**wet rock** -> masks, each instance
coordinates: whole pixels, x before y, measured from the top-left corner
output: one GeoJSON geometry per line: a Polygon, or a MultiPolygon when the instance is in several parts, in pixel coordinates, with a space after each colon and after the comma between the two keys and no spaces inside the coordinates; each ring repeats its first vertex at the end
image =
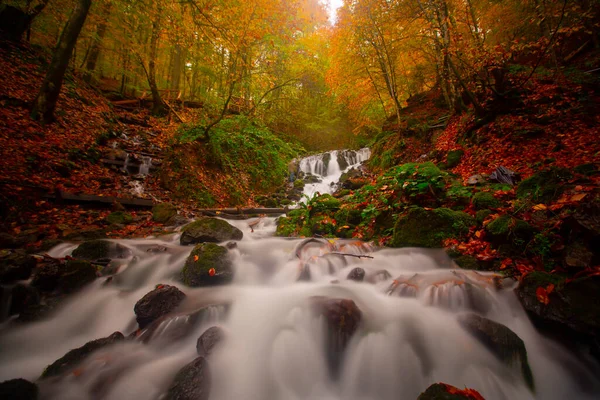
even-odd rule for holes
{"type": "Polygon", "coordinates": [[[352,280],[354,281],[361,282],[364,280],[365,276],[365,270],[362,268],[359,267],[352,269],[349,273],[347,277],[348,280],[352,280]]]}
{"type": "Polygon", "coordinates": [[[564,262],[567,267],[578,268],[583,268],[588,267],[592,265],[592,261],[594,257],[594,253],[588,249],[585,243],[580,241],[576,241],[567,245],[564,260],[564,262]]]}
{"type": "Polygon", "coordinates": [[[0,383],[0,398],[8,400],[38,400],[38,389],[37,385],[24,379],[12,379],[0,383]]]}
{"type": "Polygon", "coordinates": [[[221,343],[225,337],[225,333],[223,329],[217,326],[213,326],[205,331],[198,339],[196,348],[198,356],[207,357],[214,351],[215,347],[221,343]]]}
{"type": "Polygon", "coordinates": [[[243,236],[242,231],[223,220],[217,218],[205,217],[190,224],[184,228],[179,242],[183,245],[187,245],[208,242],[212,242],[216,243],[231,240],[241,240],[243,236]]]}
{"type": "Polygon", "coordinates": [[[85,242],[79,245],[72,253],[72,257],[84,260],[93,261],[105,258],[127,258],[132,253],[126,247],[118,243],[115,243],[108,240],[99,239],[85,242]]]}
{"type": "Polygon", "coordinates": [[[28,279],[36,265],[36,260],[34,257],[18,251],[9,254],[4,257],[0,258],[0,283],[8,283],[20,280],[28,279]]]}
{"type": "Polygon", "coordinates": [[[327,354],[330,371],[334,376],[338,373],[342,362],[345,350],[350,340],[360,325],[362,318],[362,313],[353,300],[347,299],[340,299],[321,297],[315,297],[311,299],[313,311],[325,318],[327,328],[325,346],[325,350],[327,354]]]}
{"type": "Polygon", "coordinates": [[[41,375],[41,379],[52,377],[61,375],[73,369],[87,357],[94,352],[102,348],[119,342],[124,340],[124,336],[119,332],[116,332],[107,337],[88,342],[83,346],[69,351],[62,357],[47,367],[41,375]]]}
{"type": "Polygon", "coordinates": [[[190,222],[190,220],[184,216],[182,215],[177,214],[168,219],[167,223],[166,221],[166,225],[178,227],[178,226],[182,226],[190,222]]]}
{"type": "Polygon", "coordinates": [[[95,280],[97,276],[95,267],[87,261],[79,260],[68,260],[65,262],[54,262],[46,263],[36,269],[31,285],[42,291],[51,292],[57,290],[64,293],[70,293],[78,290],[95,280]]]}
{"type": "Polygon", "coordinates": [[[528,362],[527,353],[524,342],[511,330],[507,327],[501,324],[474,314],[469,314],[459,317],[459,322],[463,328],[472,335],[495,355],[500,360],[509,366],[514,366],[518,368],[523,377],[525,382],[530,389],[534,391],[534,385],[533,376],[528,362]]]}
{"type": "Polygon", "coordinates": [[[177,210],[176,206],[170,203],[159,203],[152,208],[152,212],[153,220],[160,223],[165,223],[175,216],[177,214],[177,210]]]}
{"type": "Polygon", "coordinates": [[[33,287],[28,285],[18,284],[12,288],[10,304],[9,315],[13,315],[20,314],[29,307],[35,306],[39,304],[41,299],[40,295],[37,289],[33,287]]]}
{"type": "Polygon", "coordinates": [[[211,377],[208,363],[204,357],[199,357],[181,369],[176,375],[164,398],[166,400],[208,400],[210,395],[211,385],[211,377]]]}
{"type": "Polygon", "coordinates": [[[212,243],[204,243],[196,245],[187,260],[181,273],[181,281],[188,286],[196,287],[201,286],[209,286],[223,284],[230,282],[233,278],[234,272],[232,263],[228,255],[228,251],[225,247],[212,243]]]}
{"type": "Polygon", "coordinates": [[[531,240],[535,232],[535,228],[525,221],[515,218],[508,214],[503,214],[498,217],[486,225],[485,229],[491,240],[497,246],[504,244],[516,244],[520,247],[518,244],[522,241],[526,243],[531,240]]]}
{"type": "Polygon", "coordinates": [[[178,307],[185,297],[185,294],[176,287],[168,285],[158,285],[157,288],[148,293],[134,305],[134,310],[139,327],[143,329],[157,319],[169,313],[178,307]]]}
{"type": "Polygon", "coordinates": [[[453,238],[460,238],[468,233],[470,227],[476,224],[475,219],[466,213],[445,208],[440,208],[432,210],[426,210],[422,208],[415,207],[410,209],[407,214],[398,219],[394,228],[393,238],[391,244],[392,247],[418,247],[435,248],[442,247],[442,243],[444,239],[453,238]]]}
{"type": "Polygon", "coordinates": [[[435,383],[428,387],[426,391],[420,394],[417,400],[484,400],[484,398],[476,391],[472,389],[466,389],[462,390],[450,385],[443,383],[435,383]]]}

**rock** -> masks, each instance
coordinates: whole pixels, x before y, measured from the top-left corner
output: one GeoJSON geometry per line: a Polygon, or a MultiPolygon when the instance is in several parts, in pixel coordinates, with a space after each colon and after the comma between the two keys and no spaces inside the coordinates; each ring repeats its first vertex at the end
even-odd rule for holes
{"type": "Polygon", "coordinates": [[[293,187],[294,189],[303,190],[305,185],[304,181],[301,179],[296,179],[293,183],[293,187]]]}
{"type": "Polygon", "coordinates": [[[47,263],[42,266],[37,268],[31,284],[34,287],[42,291],[50,292],[57,290],[66,293],[77,291],[86,285],[92,282],[97,278],[96,269],[93,265],[86,261],[80,260],[67,260],[65,263],[61,262],[55,262],[47,263]]]}
{"type": "Polygon", "coordinates": [[[28,285],[18,284],[13,287],[11,293],[10,307],[9,311],[9,315],[21,314],[26,308],[38,305],[41,299],[38,290],[33,287],[28,285]]]}
{"type": "Polygon", "coordinates": [[[518,199],[529,198],[536,203],[549,203],[559,198],[564,190],[565,183],[572,178],[572,174],[568,169],[562,168],[553,168],[538,173],[522,181],[518,186],[516,192],[518,199]]]}
{"type": "Polygon", "coordinates": [[[187,245],[208,242],[212,242],[217,243],[232,240],[241,240],[243,236],[242,231],[223,220],[216,218],[204,217],[186,226],[183,230],[180,240],[181,245],[187,245]]]}
{"type": "Polygon", "coordinates": [[[21,244],[19,240],[15,237],[6,232],[0,232],[0,249],[5,249],[9,248],[11,249],[15,248],[20,247],[21,244]]]}
{"type": "Polygon", "coordinates": [[[493,209],[497,208],[501,206],[501,202],[493,196],[493,194],[489,192],[478,192],[473,196],[472,200],[473,204],[477,210],[489,209],[493,209]]]}
{"type": "Polygon", "coordinates": [[[362,320],[362,313],[353,300],[347,299],[340,299],[321,297],[312,297],[312,303],[313,311],[325,318],[327,329],[325,344],[325,350],[327,354],[330,371],[334,376],[337,374],[341,365],[346,347],[352,337],[357,330],[362,320]]]}
{"type": "Polygon", "coordinates": [[[158,285],[157,288],[148,293],[134,305],[134,310],[138,324],[140,329],[143,329],[157,319],[171,312],[179,306],[186,296],[176,287],[168,285],[158,285]]]}
{"type": "Polygon", "coordinates": [[[444,239],[462,237],[468,233],[470,227],[476,224],[475,219],[466,213],[445,208],[440,208],[432,210],[427,210],[418,207],[414,207],[409,209],[408,213],[398,219],[394,228],[394,232],[391,244],[392,247],[412,247],[441,248],[444,239]]]}
{"type": "Polygon", "coordinates": [[[525,382],[533,392],[534,386],[533,376],[528,362],[527,353],[524,342],[511,330],[507,327],[494,321],[481,317],[476,314],[469,314],[459,317],[459,322],[462,327],[472,335],[495,355],[500,360],[508,366],[516,366],[522,375],[525,382]]]}
{"type": "Polygon", "coordinates": [[[450,385],[443,383],[436,383],[428,387],[426,391],[420,394],[417,400],[484,400],[484,398],[476,391],[472,389],[466,389],[462,390],[450,385]]]}
{"type": "Polygon", "coordinates": [[[481,174],[475,174],[477,175],[472,175],[472,176],[468,178],[467,183],[469,185],[480,185],[485,184],[487,180],[485,176],[481,174]]]}
{"type": "Polygon", "coordinates": [[[81,243],[73,252],[71,257],[91,261],[106,258],[126,258],[131,254],[130,250],[121,244],[102,239],[93,240],[81,243]]]}
{"type": "Polygon", "coordinates": [[[329,194],[324,194],[319,196],[315,196],[311,201],[312,208],[311,213],[324,212],[336,210],[341,207],[341,201],[335,198],[329,194]]]}
{"type": "Polygon", "coordinates": [[[102,348],[119,342],[124,340],[124,336],[119,332],[116,332],[107,337],[88,342],[83,346],[69,351],[62,357],[47,367],[42,374],[40,378],[43,379],[61,375],[72,370],[87,357],[94,352],[102,348]]]}
{"type": "Polygon", "coordinates": [[[107,159],[112,160],[124,161],[128,158],[128,153],[125,151],[121,149],[112,149],[107,153],[106,157],[107,159]]]}
{"type": "Polygon", "coordinates": [[[362,268],[359,267],[352,269],[349,273],[347,277],[348,280],[352,280],[354,281],[361,282],[364,280],[365,274],[365,270],[362,268]]]}
{"type": "Polygon", "coordinates": [[[197,245],[192,251],[185,264],[181,274],[181,279],[184,284],[192,287],[217,285],[230,282],[233,278],[234,273],[232,263],[228,256],[228,252],[226,248],[213,243],[203,243],[197,245]]]}
{"type": "Polygon", "coordinates": [[[488,209],[483,209],[485,210],[480,210],[476,212],[475,218],[478,224],[483,224],[483,223],[492,213],[492,211],[488,209]]]}
{"type": "Polygon", "coordinates": [[[126,212],[120,211],[114,211],[106,217],[106,221],[114,225],[121,225],[130,223],[134,220],[131,214],[126,212]]]}
{"type": "MultiPolygon", "coordinates": [[[[345,170],[349,165],[347,161],[346,156],[349,152],[350,151],[338,151],[337,155],[337,159],[339,166],[340,170],[345,170]]],[[[325,153],[325,155],[330,155],[330,153],[325,153]]],[[[326,163],[326,167],[327,169],[327,165],[326,163]]]]}
{"type": "Polygon", "coordinates": [[[524,308],[536,323],[551,330],[561,330],[570,336],[574,335],[586,339],[600,339],[600,277],[596,276],[577,278],[567,283],[559,276],[543,272],[536,271],[529,274],[524,277],[516,290],[517,295],[524,308]],[[550,284],[554,284],[554,289],[548,296],[549,304],[543,304],[538,300],[536,292],[539,287],[545,288],[550,284]]]}
{"type": "Polygon", "coordinates": [[[503,166],[498,166],[496,170],[489,175],[489,180],[494,181],[505,184],[511,185],[515,185],[518,179],[517,174],[513,171],[503,166]]]}
{"type": "Polygon", "coordinates": [[[177,210],[176,206],[170,203],[160,203],[155,205],[152,209],[152,214],[154,222],[165,223],[170,219],[177,214],[177,210]]]}
{"type": "Polygon", "coordinates": [[[38,389],[37,385],[33,383],[23,379],[12,379],[0,383],[0,398],[8,400],[38,400],[38,389]]]}
{"type": "Polygon", "coordinates": [[[198,355],[204,357],[208,357],[213,351],[217,345],[222,342],[225,337],[225,333],[223,329],[217,326],[213,326],[205,331],[198,339],[196,348],[198,355]]]}
{"type": "Polygon", "coordinates": [[[486,225],[486,230],[492,243],[496,245],[509,244],[513,244],[519,247],[521,243],[526,243],[531,240],[535,232],[535,228],[525,221],[515,218],[508,214],[503,214],[498,217],[486,225]]]}
{"type": "Polygon", "coordinates": [[[177,226],[182,226],[190,222],[190,220],[182,215],[177,214],[168,219],[169,220],[164,224],[166,225],[179,227],[177,226]]]}
{"type": "Polygon", "coordinates": [[[464,154],[464,150],[452,150],[448,152],[447,157],[446,165],[448,169],[451,169],[459,165],[462,158],[464,154]]]}
{"type": "Polygon", "coordinates": [[[576,241],[571,243],[566,246],[566,251],[564,261],[565,265],[569,267],[576,268],[583,268],[592,266],[592,261],[594,257],[594,253],[588,249],[588,248],[582,241],[576,241]]]}
{"type": "Polygon", "coordinates": [[[580,230],[583,234],[591,239],[597,239],[600,235],[600,203],[596,202],[586,202],[577,207],[572,214],[572,220],[568,221],[569,225],[580,230]]]}
{"type": "Polygon", "coordinates": [[[36,260],[34,257],[18,251],[9,254],[4,257],[0,258],[0,283],[8,283],[20,280],[28,279],[36,265],[36,260]]]}
{"type": "Polygon", "coordinates": [[[211,385],[211,377],[208,363],[204,357],[199,357],[181,369],[176,375],[163,400],[208,400],[210,395],[211,385]]]}

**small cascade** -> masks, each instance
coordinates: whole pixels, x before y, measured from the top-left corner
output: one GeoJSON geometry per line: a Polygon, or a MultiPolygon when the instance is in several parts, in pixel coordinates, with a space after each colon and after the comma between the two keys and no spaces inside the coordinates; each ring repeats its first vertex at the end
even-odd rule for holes
{"type": "Polygon", "coordinates": [[[143,176],[147,176],[149,173],[152,166],[152,158],[150,157],[146,156],[142,157],[142,162],[139,167],[139,170],[138,175],[143,176]]]}
{"type": "Polygon", "coordinates": [[[298,167],[298,177],[305,182],[303,195],[309,198],[313,197],[317,193],[323,194],[328,193],[332,193],[337,189],[337,185],[342,174],[352,168],[357,168],[370,157],[370,151],[367,147],[359,150],[336,150],[309,156],[301,160],[298,167]]]}

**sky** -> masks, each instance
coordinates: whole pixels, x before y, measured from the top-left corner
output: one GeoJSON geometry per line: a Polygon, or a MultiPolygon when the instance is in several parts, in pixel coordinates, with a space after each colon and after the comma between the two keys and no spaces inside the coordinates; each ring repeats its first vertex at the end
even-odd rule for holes
{"type": "Polygon", "coordinates": [[[329,18],[330,21],[333,25],[336,21],[336,10],[343,5],[343,0],[329,0],[329,4],[328,8],[329,18]]]}

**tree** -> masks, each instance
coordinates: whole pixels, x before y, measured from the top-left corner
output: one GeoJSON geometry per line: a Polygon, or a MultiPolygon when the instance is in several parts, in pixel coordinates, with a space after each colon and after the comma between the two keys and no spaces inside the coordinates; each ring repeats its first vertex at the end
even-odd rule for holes
{"type": "Polygon", "coordinates": [[[87,17],[91,4],[91,0],[79,0],[76,4],[75,8],[63,30],[53,55],[53,57],[39,93],[34,101],[31,117],[44,123],[50,123],[54,121],[54,113],[66,70],[78,37],[87,17]]]}
{"type": "Polygon", "coordinates": [[[91,83],[93,73],[95,70],[100,52],[101,45],[106,33],[108,22],[110,16],[112,5],[111,0],[105,0],[102,11],[101,19],[98,24],[95,37],[93,37],[91,46],[90,47],[86,62],[85,71],[83,78],[86,82],[91,83]]]}

